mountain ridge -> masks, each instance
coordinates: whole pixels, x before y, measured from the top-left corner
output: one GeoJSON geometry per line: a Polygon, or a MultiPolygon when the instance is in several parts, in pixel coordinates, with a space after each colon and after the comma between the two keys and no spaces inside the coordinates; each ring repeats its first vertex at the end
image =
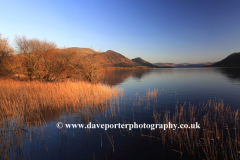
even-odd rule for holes
{"type": "Polygon", "coordinates": [[[162,62],[156,63],[151,63],[139,57],[132,59],[132,60],[119,53],[112,50],[108,50],[105,52],[100,52],[102,53],[92,50],[94,49],[86,48],[73,47],[64,49],[61,50],[66,50],[72,53],[78,53],[84,55],[98,55],[101,60],[102,58],[102,65],[105,67],[131,67],[129,68],[135,67],[139,67],[162,68],[178,68],[199,67],[240,67],[240,52],[233,53],[228,56],[224,59],[218,62],[214,62],[196,63],[178,63],[180,64],[172,63],[160,63],[162,62]]]}
{"type": "Polygon", "coordinates": [[[108,67],[131,67],[138,66],[138,64],[132,61],[128,58],[119,53],[116,52],[112,50],[107,50],[106,52],[100,53],[98,54],[103,61],[103,66],[108,67]]]}
{"type": "Polygon", "coordinates": [[[222,60],[213,64],[212,67],[240,67],[240,52],[237,52],[233,53],[228,56],[222,60]]]}

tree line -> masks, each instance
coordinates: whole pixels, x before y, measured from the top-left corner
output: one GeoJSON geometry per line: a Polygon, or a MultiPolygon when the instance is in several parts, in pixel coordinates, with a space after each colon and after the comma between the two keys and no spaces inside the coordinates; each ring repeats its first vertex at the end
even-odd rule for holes
{"type": "Polygon", "coordinates": [[[97,52],[94,54],[85,54],[80,51],[69,48],[65,49],[59,49],[55,43],[44,40],[40,40],[36,38],[29,39],[24,36],[15,36],[15,44],[16,48],[15,50],[11,47],[7,38],[2,38],[0,33],[0,77],[12,77],[20,79],[30,80],[47,81],[55,81],[67,78],[71,78],[89,81],[90,82],[96,82],[100,78],[101,74],[101,55],[97,52]]]}

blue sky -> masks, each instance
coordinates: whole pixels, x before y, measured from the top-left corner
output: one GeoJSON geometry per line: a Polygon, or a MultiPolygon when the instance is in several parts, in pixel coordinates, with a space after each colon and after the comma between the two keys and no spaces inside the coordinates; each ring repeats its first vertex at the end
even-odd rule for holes
{"type": "Polygon", "coordinates": [[[230,1],[191,0],[158,0],[154,1],[148,0],[72,0],[65,1],[37,0],[32,1],[16,0],[2,0],[0,7],[0,32],[4,38],[8,38],[13,46],[15,35],[21,36],[24,35],[28,38],[33,38],[46,39],[56,43],[60,48],[65,47],[80,47],[89,48],[91,47],[97,51],[102,51],[113,50],[131,59],[133,58],[140,57],[152,63],[161,62],[183,63],[188,62],[198,63],[201,62],[214,62],[222,59],[234,52],[240,52],[240,1],[234,0],[230,1]]]}

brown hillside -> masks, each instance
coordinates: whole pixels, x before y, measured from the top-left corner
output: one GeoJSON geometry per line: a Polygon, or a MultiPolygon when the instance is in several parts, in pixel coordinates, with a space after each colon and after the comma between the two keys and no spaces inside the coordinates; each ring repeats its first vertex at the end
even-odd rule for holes
{"type": "Polygon", "coordinates": [[[100,54],[102,60],[103,66],[107,66],[122,67],[130,67],[137,66],[138,64],[132,61],[119,53],[116,52],[111,50],[109,50],[103,53],[99,53],[99,56],[100,54]]]}
{"type": "Polygon", "coordinates": [[[80,48],[76,47],[72,47],[68,49],[72,49],[74,51],[80,52],[88,54],[93,54],[98,53],[94,50],[89,48],[80,48]]]}
{"type": "Polygon", "coordinates": [[[61,50],[66,50],[70,53],[75,54],[90,55],[97,54],[99,53],[95,51],[94,50],[89,48],[85,48],[71,47],[72,48],[60,49],[61,50]]]}
{"type": "Polygon", "coordinates": [[[64,51],[69,54],[73,56],[75,55],[76,56],[80,55],[85,56],[98,56],[99,62],[102,66],[107,67],[129,67],[140,66],[140,65],[132,61],[119,53],[116,52],[111,50],[105,51],[107,52],[100,53],[88,48],[84,48],[72,47],[73,48],[59,49],[60,51],[64,51]]]}

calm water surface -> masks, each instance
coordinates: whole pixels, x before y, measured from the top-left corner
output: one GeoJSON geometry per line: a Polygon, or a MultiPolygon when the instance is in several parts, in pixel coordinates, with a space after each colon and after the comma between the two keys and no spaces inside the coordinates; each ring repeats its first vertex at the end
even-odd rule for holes
{"type": "MultiPolygon", "coordinates": [[[[74,113],[59,113],[55,116],[50,117],[41,127],[33,127],[33,131],[30,135],[27,131],[24,136],[24,147],[21,151],[26,159],[131,159],[139,158],[137,159],[161,158],[162,149],[155,144],[151,144],[147,138],[140,136],[140,129],[136,129],[131,131],[116,129],[110,129],[106,132],[101,129],[68,129],[64,128],[60,129],[56,129],[56,123],[60,121],[64,123],[86,123],[91,122],[96,124],[98,123],[154,123],[153,114],[153,109],[158,111],[166,109],[173,110],[176,104],[190,103],[197,106],[201,103],[206,102],[211,99],[222,99],[225,104],[231,106],[232,109],[240,109],[240,69],[234,68],[181,68],[177,69],[167,68],[165,69],[151,69],[117,70],[109,70],[105,71],[106,76],[103,80],[104,83],[124,89],[123,97],[112,100],[112,104],[109,101],[107,109],[91,111],[80,110],[74,113]],[[158,90],[158,96],[147,101],[141,99],[150,90],[158,90]]],[[[149,130],[142,130],[143,133],[147,134],[149,130]]]]}
{"type": "MultiPolygon", "coordinates": [[[[227,104],[234,108],[240,108],[240,68],[178,68],[174,69],[170,68],[165,69],[151,69],[141,70],[140,69],[138,73],[134,73],[122,81],[117,82],[116,85],[121,88],[124,88],[124,95],[127,97],[137,92],[140,93],[145,93],[149,88],[152,89],[157,88],[160,90],[164,89],[164,91],[176,96],[174,101],[171,95],[164,96],[164,98],[160,96],[159,99],[160,99],[159,103],[169,107],[171,107],[166,99],[170,99],[169,100],[174,103],[179,102],[184,102],[197,103],[211,99],[221,99],[227,104]]],[[[124,71],[111,71],[116,73],[110,73],[113,74],[118,74],[118,72],[124,74],[124,71]]],[[[132,72],[138,72],[136,71],[132,70],[132,72]]]]}

